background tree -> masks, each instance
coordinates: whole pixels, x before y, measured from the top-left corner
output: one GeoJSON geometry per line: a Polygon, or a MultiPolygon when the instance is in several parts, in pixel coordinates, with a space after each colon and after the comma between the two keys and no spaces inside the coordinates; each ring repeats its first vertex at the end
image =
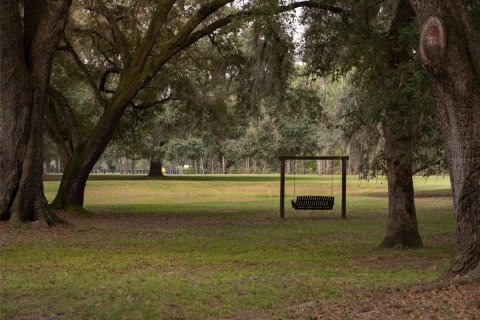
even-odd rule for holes
{"type": "MultiPolygon", "coordinates": [[[[307,16],[307,23],[310,27],[307,44],[315,49],[307,48],[307,55],[311,55],[311,67],[322,74],[332,72],[337,75],[349,73],[355,88],[353,92],[355,99],[350,101],[352,108],[345,113],[347,122],[343,125],[354,138],[361,132],[361,145],[352,149],[361,152],[362,159],[367,147],[377,151],[376,144],[383,142],[382,151],[377,153],[384,161],[373,158],[383,167],[388,179],[389,197],[389,209],[387,234],[381,245],[387,247],[418,247],[422,245],[417,225],[412,175],[417,166],[423,169],[423,164],[414,164],[415,152],[419,150],[424,133],[431,130],[436,119],[431,116],[432,105],[430,97],[430,86],[428,78],[415,57],[415,39],[418,33],[416,26],[412,23],[414,13],[408,1],[398,1],[391,7],[369,0],[352,4],[348,21],[323,13],[311,13],[315,16],[307,16]]],[[[416,157],[425,162],[425,157],[416,157]]],[[[371,169],[370,164],[362,168],[371,169]]]]}

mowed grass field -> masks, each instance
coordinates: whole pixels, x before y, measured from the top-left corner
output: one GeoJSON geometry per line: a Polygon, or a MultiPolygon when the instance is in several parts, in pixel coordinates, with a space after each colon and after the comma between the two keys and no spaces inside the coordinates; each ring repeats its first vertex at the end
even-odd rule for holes
{"type": "MultiPolygon", "coordinates": [[[[335,210],[325,212],[293,211],[289,204],[293,189],[293,176],[287,179],[286,220],[279,219],[279,175],[176,176],[160,180],[152,180],[136,176],[112,176],[94,175],[88,183],[85,199],[87,209],[94,213],[90,216],[70,215],[65,216],[73,225],[48,228],[36,223],[15,229],[4,223],[0,223],[0,319],[259,319],[310,318],[304,306],[349,298],[388,288],[401,288],[439,278],[447,266],[454,241],[454,222],[449,177],[415,178],[417,214],[425,248],[412,250],[386,250],[379,247],[385,233],[387,212],[387,186],[385,180],[361,181],[351,175],[348,179],[348,220],[340,219],[340,176],[334,176],[335,210]]],[[[330,194],[331,176],[296,176],[296,195],[330,194]]],[[[45,189],[50,200],[54,197],[59,181],[45,181],[45,189]]]]}

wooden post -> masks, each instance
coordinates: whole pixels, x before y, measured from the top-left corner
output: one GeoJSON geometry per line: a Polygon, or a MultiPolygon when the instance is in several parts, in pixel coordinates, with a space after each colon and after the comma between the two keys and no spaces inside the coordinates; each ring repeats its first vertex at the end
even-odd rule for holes
{"type": "Polygon", "coordinates": [[[346,219],[346,191],[347,165],[347,161],[346,159],[342,159],[342,204],[342,218],[345,219],[346,219]]]}
{"type": "Polygon", "coordinates": [[[281,159],[281,163],[280,182],[280,218],[282,218],[282,220],[285,216],[285,205],[284,201],[285,195],[285,160],[283,159],[281,159]]]}

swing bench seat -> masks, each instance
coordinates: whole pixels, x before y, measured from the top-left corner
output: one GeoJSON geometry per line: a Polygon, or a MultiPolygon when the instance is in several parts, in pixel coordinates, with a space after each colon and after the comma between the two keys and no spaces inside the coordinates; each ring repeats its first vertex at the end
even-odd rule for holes
{"type": "Polygon", "coordinates": [[[334,205],[334,196],[298,196],[291,200],[292,206],[295,210],[332,210],[334,205]]]}

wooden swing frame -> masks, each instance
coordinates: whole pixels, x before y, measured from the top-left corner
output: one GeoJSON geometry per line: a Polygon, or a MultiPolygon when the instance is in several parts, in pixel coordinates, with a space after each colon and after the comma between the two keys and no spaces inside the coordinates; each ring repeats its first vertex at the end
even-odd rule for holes
{"type": "Polygon", "coordinates": [[[279,159],[281,163],[280,180],[280,218],[284,219],[285,215],[285,168],[286,168],[285,164],[287,160],[341,160],[342,176],[342,200],[341,204],[342,208],[341,210],[342,218],[346,220],[346,190],[347,168],[347,162],[350,158],[347,156],[280,156],[279,159]]]}

